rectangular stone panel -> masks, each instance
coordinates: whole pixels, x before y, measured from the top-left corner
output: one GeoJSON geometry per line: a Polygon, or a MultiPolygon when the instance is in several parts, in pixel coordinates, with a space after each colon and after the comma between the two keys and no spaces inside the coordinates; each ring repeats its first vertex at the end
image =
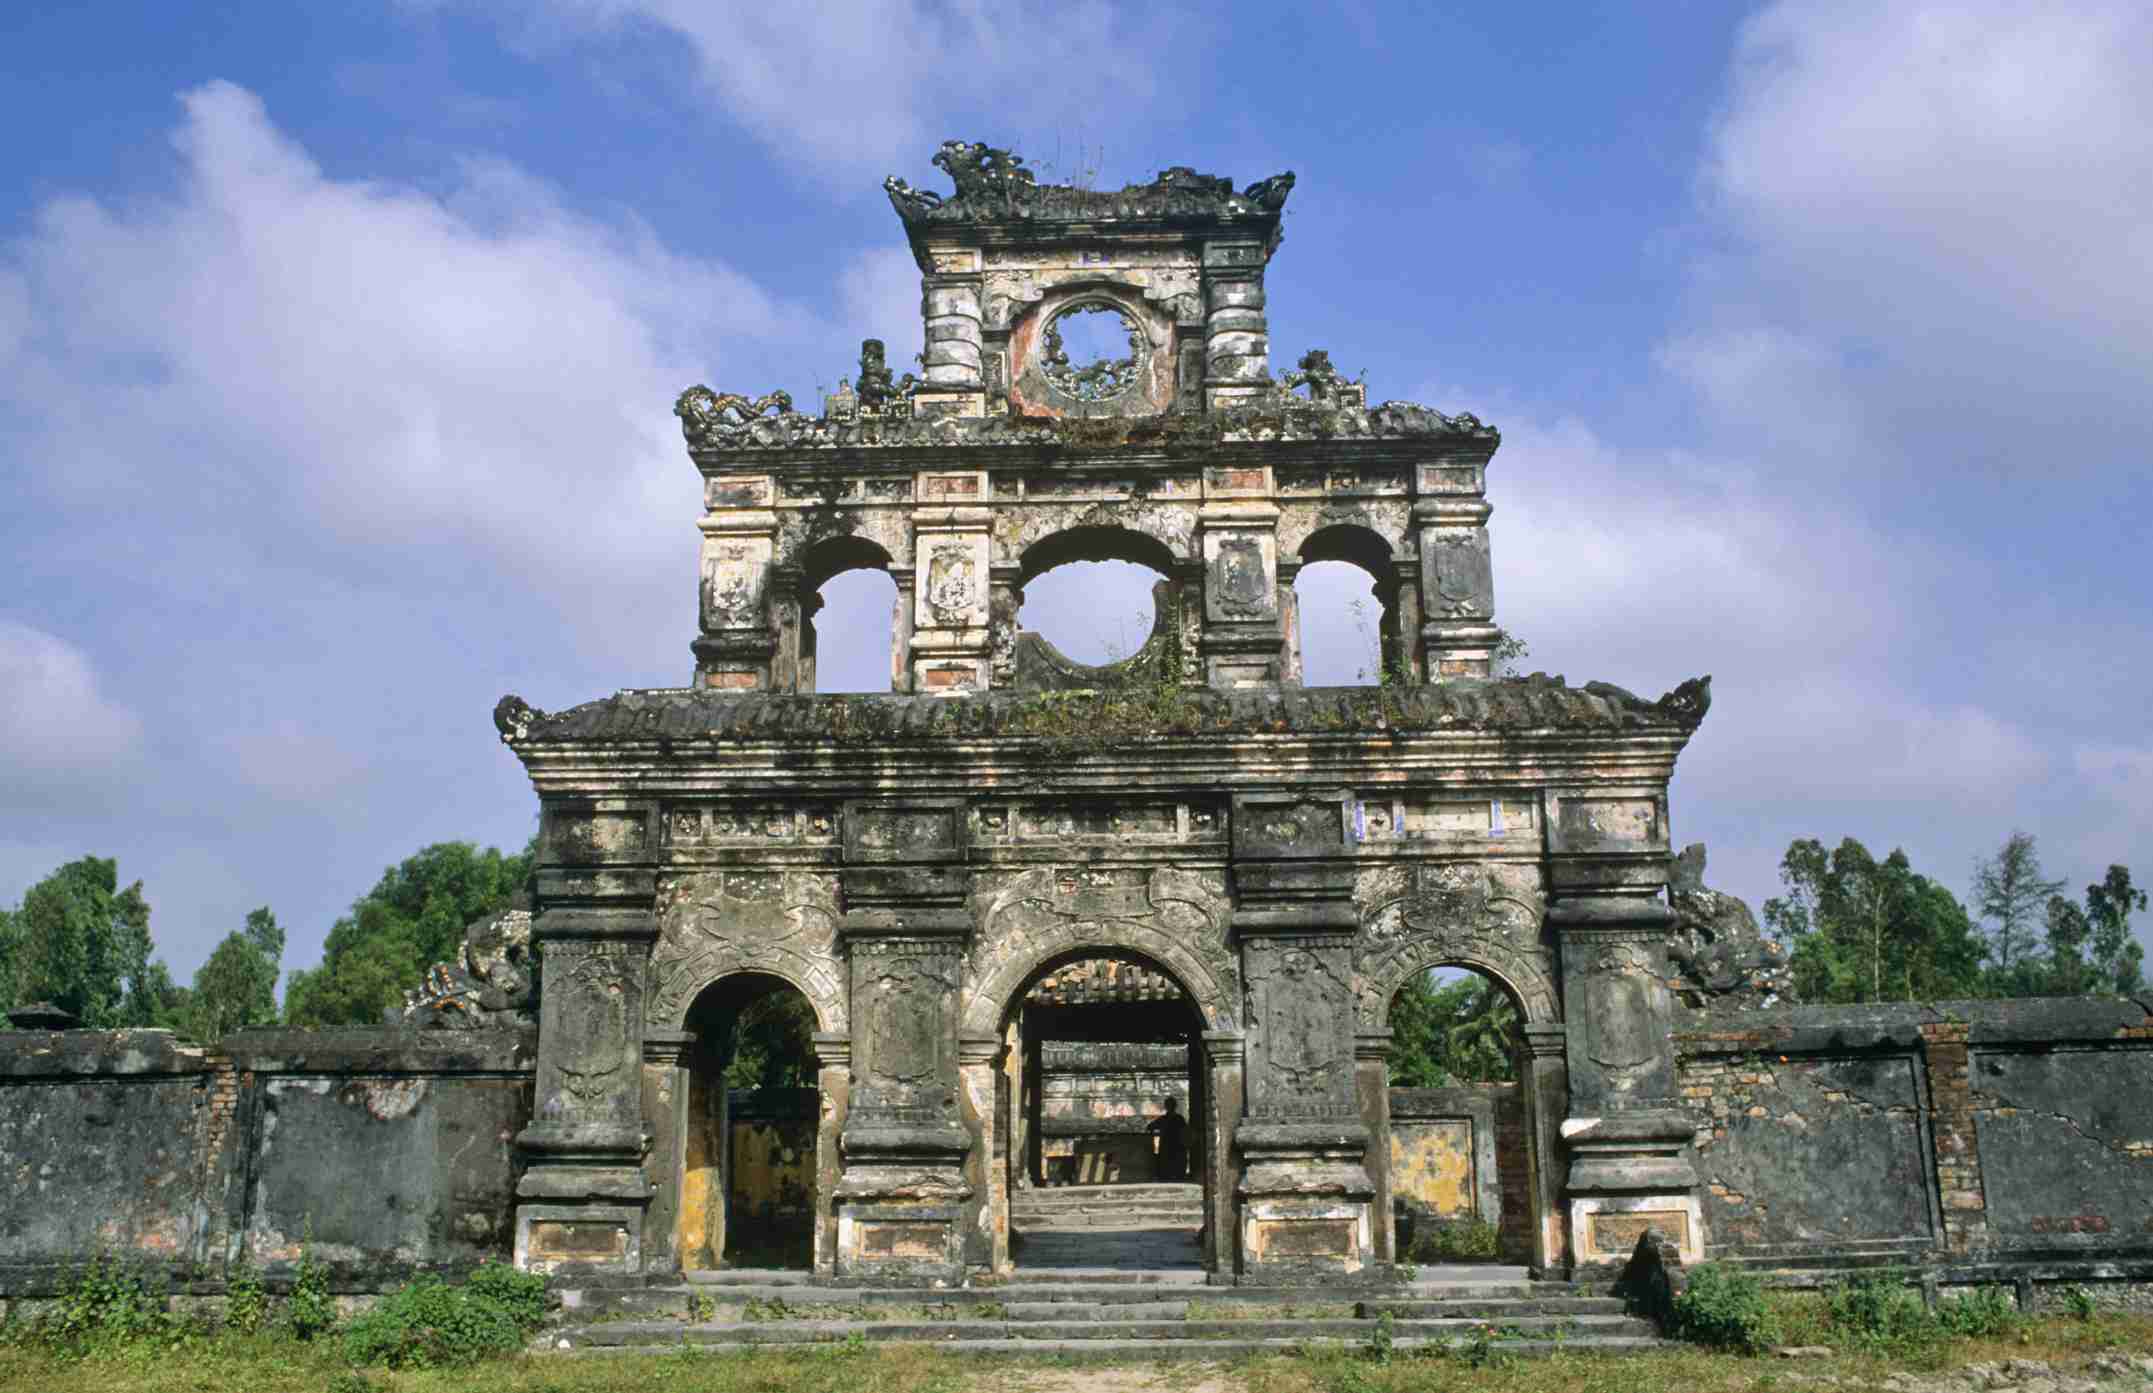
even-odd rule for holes
{"type": "Polygon", "coordinates": [[[1973,1061],[1972,1086],[1983,1186],[1992,1243],[2015,1250],[2097,1250],[2153,1244],[2153,1049],[2121,1048],[2017,1052],[1977,1050],[1973,1061]]]}
{"type": "Polygon", "coordinates": [[[1558,825],[1563,849],[1578,850],[1600,847],[1642,848],[1663,844],[1665,836],[1656,799],[1648,798],[1594,798],[1566,797],[1561,800],[1558,825]]]}
{"type": "Polygon", "coordinates": [[[961,805],[953,802],[891,802],[857,802],[846,806],[843,819],[845,855],[848,862],[931,862],[957,859],[962,853],[966,815],[961,805]]]}
{"type": "Polygon", "coordinates": [[[1356,1226],[1353,1220],[1344,1218],[1256,1220],[1251,1227],[1255,1255],[1261,1260],[1308,1258],[1351,1258],[1356,1252],[1356,1226]]]}
{"type": "Polygon", "coordinates": [[[1681,1249],[1687,1250],[1693,1247],[1688,1215],[1684,1210],[1670,1208],[1659,1210],[1637,1210],[1619,1213],[1593,1213],[1588,1216],[1588,1243],[1593,1257],[1607,1259],[1628,1257],[1646,1230],[1657,1229],[1681,1249]]]}
{"type": "Polygon", "coordinates": [[[1717,1056],[1686,1062],[1679,1078],[1685,1102],[1698,1119],[1697,1168],[1703,1182],[1704,1227],[1715,1251],[1797,1244],[1928,1239],[1932,1234],[1931,1163],[1916,1080],[1917,1060],[1910,1054],[1851,1056],[1717,1056]]]}
{"type": "Polygon", "coordinates": [[[907,1222],[876,1221],[859,1223],[858,1228],[860,1256],[870,1260],[912,1260],[941,1261],[947,1257],[948,1225],[937,1222],[907,1222]]]}
{"type": "Polygon", "coordinates": [[[576,1221],[534,1220],[529,1227],[529,1252],[534,1259],[550,1262],[617,1262],[625,1260],[628,1252],[628,1233],[625,1225],[606,1221],[576,1221]]]}

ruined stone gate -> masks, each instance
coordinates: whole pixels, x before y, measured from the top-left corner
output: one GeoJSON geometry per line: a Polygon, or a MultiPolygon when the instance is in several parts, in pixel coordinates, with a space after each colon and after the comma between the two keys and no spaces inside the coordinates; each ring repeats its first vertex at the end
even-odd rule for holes
{"type": "Polygon", "coordinates": [[[1184,1042],[1205,1264],[1221,1283],[1381,1279],[1394,1261],[1392,1112],[1418,1138],[1464,1119],[1475,1155],[1516,1137],[1472,1178],[1543,1275],[1604,1272],[1653,1225],[1682,1252],[1780,1268],[1891,1260],[1947,1281],[2153,1282],[2153,1002],[2104,999],[1809,1008],[1768,1002],[1749,916],[1671,854],[1668,782],[1710,699],[1703,678],[1652,701],[1609,685],[1497,676],[1485,476],[1500,437],[1475,419],[1367,397],[1314,350],[1274,374],[1263,306],[1291,175],[1244,187],[1179,168],[1117,193],[1043,186],[1000,151],[946,145],[947,196],[888,183],[923,277],[924,381],[890,373],[878,343],[817,413],[695,387],[676,408],[705,490],[692,682],[547,713],[507,696],[493,715],[541,800],[533,905],[480,925],[395,1024],[339,1032],[253,1031],[191,1046],[160,1032],[82,1032],[21,1012],[0,1047],[0,1300],[51,1290],[93,1252],[122,1252],[209,1292],[242,1267],[286,1279],[306,1237],[346,1291],[507,1255],[533,1268],[653,1280],[727,1260],[725,1037],[759,993],[797,990],[815,1017],[816,1088],[765,1112],[764,1142],[799,1147],[769,1205],[810,1214],[813,1269],[830,1281],[949,1281],[1012,1267],[1011,1192],[1037,1178],[1035,1005],[1105,961],[1149,1004],[1143,1042],[1184,1042]],[[1500,1100],[1387,1088],[1388,1011],[1400,986],[1434,966],[1470,967],[1498,983],[1522,1019],[1517,1088],[1500,1100]],[[1064,561],[1134,560],[1159,574],[1155,631],[1125,664],[1083,666],[1016,625],[1025,585],[1064,561]],[[1381,685],[1303,689],[1293,578],[1322,560],[1359,565],[1380,604],[1381,685]],[[816,695],[818,588],[862,566],[896,585],[890,694],[816,695]],[[1105,317],[1114,354],[1080,363],[1075,326],[1105,317]]]}
{"type": "Polygon", "coordinates": [[[1243,1281],[1377,1273],[1392,1262],[1384,1053],[1391,995],[1429,967],[1469,966],[1503,985],[1525,1022],[1533,1262],[1551,1271],[1625,1252],[1648,1220],[1702,1252],[1688,1116],[1678,1107],[1666,965],[1669,776],[1709,699],[1702,679],[1652,703],[1610,686],[1490,678],[1495,628],[1484,484],[1499,434],[1471,417],[1367,399],[1316,351],[1274,378],[1263,306],[1291,174],[1246,187],[1179,168],[1117,194],[1040,186],[1002,153],[950,145],[953,196],[888,185],[922,274],[924,381],[893,380],[876,343],[819,415],[695,387],[677,407],[706,499],[693,686],[625,693],[551,716],[507,697],[495,715],[544,808],[535,936],[544,960],[537,1103],[517,1212],[518,1261],[667,1271],[704,1254],[691,1115],[698,1002],[742,974],[786,982],[814,1007],[821,1099],[814,1265],[827,1275],[949,1278],[1008,1266],[1015,1005],[1041,976],[1078,958],[1126,958],[1170,977],[1190,1009],[1207,1266],[1243,1281]],[[1159,573],[1156,631],[1127,663],[1087,668],[1015,625],[1026,583],[1054,565],[1114,557],[1159,573]],[[1299,567],[1328,559],[1363,567],[1380,601],[1384,686],[1302,691],[1292,582],[1299,567]],[[837,572],[886,570],[898,590],[890,696],[815,696],[817,590],[837,572]],[[1073,363],[1063,336],[1075,316],[1108,316],[1126,356],[1073,363]]]}

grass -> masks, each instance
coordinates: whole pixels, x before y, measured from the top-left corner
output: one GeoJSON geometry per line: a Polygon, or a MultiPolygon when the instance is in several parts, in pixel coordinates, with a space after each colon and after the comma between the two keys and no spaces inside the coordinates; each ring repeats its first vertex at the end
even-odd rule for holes
{"type": "MultiPolygon", "coordinates": [[[[1091,1371],[1096,1389],[1193,1387],[1203,1380],[1185,1365],[1123,1360],[1108,1368],[1065,1358],[1022,1361],[959,1356],[928,1347],[894,1348],[841,1344],[811,1350],[722,1353],[686,1352],[584,1357],[512,1356],[454,1370],[351,1370],[334,1341],[303,1343],[277,1333],[228,1334],[174,1343],[119,1344],[77,1357],[30,1345],[0,1345],[0,1390],[43,1390],[55,1393],[729,1393],[1014,1393],[1087,1387],[1072,1371],[1091,1371]]],[[[1209,1372],[1214,1386],[1251,1393],[1421,1393],[1452,1389],[1491,1393],[1637,1393],[1639,1389],[1682,1388],[1687,1393],[1748,1393],[1794,1386],[1796,1376],[1832,1375],[1851,1387],[1875,1387],[1893,1370],[1933,1373],[1977,1362],[2022,1358],[2074,1366],[2104,1351],[2153,1354],[2153,1316],[2103,1316],[2087,1321],[2058,1315],[2030,1320],[2008,1339],[1960,1338],[1889,1353],[1842,1348],[1830,1358],[1789,1361],[1680,1348],[1627,1357],[1564,1352],[1545,1358],[1499,1359],[1488,1365],[1401,1350],[1377,1360],[1363,1343],[1235,1363],[1209,1372]]],[[[1814,1300],[1775,1293],[1787,1339],[1826,1329],[1814,1300]]]]}

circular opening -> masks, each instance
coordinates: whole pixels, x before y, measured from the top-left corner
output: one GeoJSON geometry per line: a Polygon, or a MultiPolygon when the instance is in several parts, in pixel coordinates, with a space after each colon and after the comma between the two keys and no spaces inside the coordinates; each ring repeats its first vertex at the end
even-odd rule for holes
{"type": "Polygon", "coordinates": [[[1058,312],[1045,328],[1041,344],[1041,371],[1049,383],[1067,395],[1083,401],[1105,401],[1119,398],[1134,389],[1143,364],[1147,344],[1141,330],[1122,310],[1110,304],[1081,301],[1058,312]]]}
{"type": "Polygon", "coordinates": [[[1160,576],[1148,567],[1121,560],[1077,560],[1058,565],[1026,583],[1018,622],[1021,629],[1037,632],[1066,657],[1078,663],[1097,665],[1119,662],[1134,656],[1149,638],[1156,623],[1156,607],[1152,591],[1160,576]]]}

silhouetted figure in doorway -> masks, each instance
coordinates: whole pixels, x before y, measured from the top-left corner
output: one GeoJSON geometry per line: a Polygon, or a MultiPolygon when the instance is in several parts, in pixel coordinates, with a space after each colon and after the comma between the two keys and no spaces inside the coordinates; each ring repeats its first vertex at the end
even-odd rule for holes
{"type": "Polygon", "coordinates": [[[1170,1097],[1165,1101],[1165,1112],[1148,1125],[1147,1131],[1158,1140],[1155,1162],[1155,1178],[1162,1182],[1179,1182],[1185,1178],[1187,1163],[1187,1121],[1179,1113],[1177,1100],[1170,1097]]]}

